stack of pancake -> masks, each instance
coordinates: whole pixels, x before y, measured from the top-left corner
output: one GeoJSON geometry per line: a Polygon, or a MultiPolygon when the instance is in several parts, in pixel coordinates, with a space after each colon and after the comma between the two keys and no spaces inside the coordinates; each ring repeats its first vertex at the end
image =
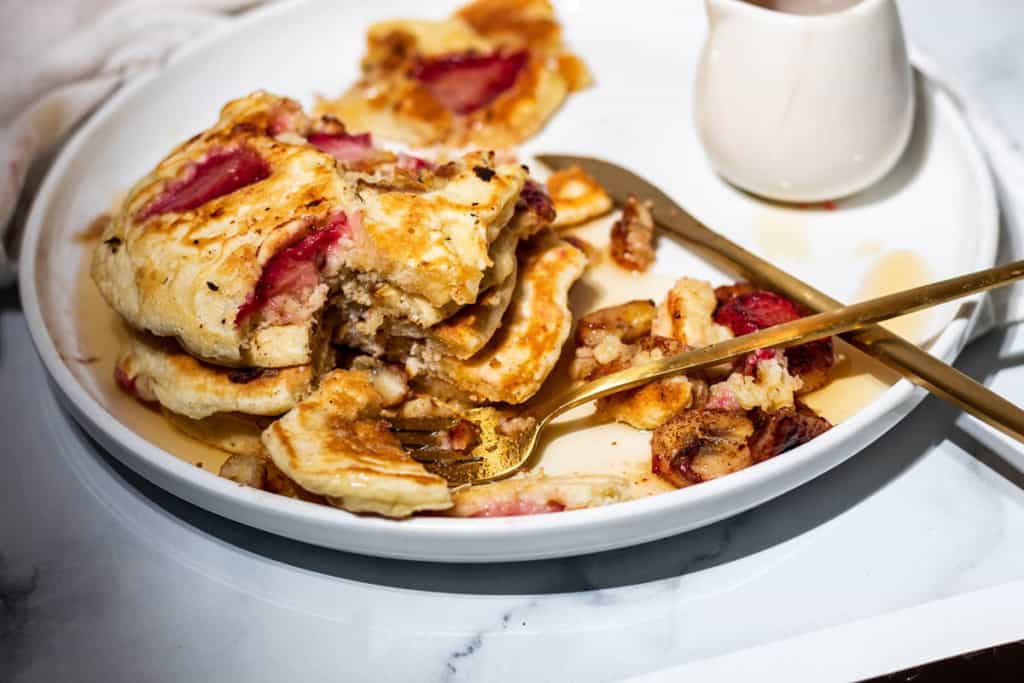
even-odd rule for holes
{"type": "Polygon", "coordinates": [[[463,405],[496,402],[521,403],[535,394],[555,365],[572,324],[566,293],[587,264],[584,253],[546,229],[555,217],[550,201],[522,165],[498,162],[493,152],[474,152],[440,165],[374,148],[368,135],[351,135],[336,118],[310,119],[294,101],[259,92],[226,105],[217,124],[179,146],[128,192],[93,254],[92,275],[103,296],[135,332],[116,364],[119,384],[142,400],[159,404],[174,426],[217,447],[249,457],[262,482],[278,480],[275,490],[326,501],[352,510],[399,516],[452,506],[444,481],[423,471],[380,426],[381,420],[410,402],[436,396],[463,405]]]}

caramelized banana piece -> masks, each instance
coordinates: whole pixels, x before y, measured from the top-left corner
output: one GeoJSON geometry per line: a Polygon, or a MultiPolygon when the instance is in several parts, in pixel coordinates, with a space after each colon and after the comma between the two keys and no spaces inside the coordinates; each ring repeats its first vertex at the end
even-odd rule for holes
{"type": "Polygon", "coordinates": [[[595,346],[608,336],[614,336],[624,343],[631,344],[649,335],[655,314],[655,306],[653,300],[634,300],[626,303],[594,311],[582,317],[578,324],[576,336],[578,345],[595,346]]]}
{"type": "Polygon", "coordinates": [[[621,217],[612,226],[609,246],[611,258],[620,266],[628,270],[642,272],[647,270],[655,259],[654,240],[654,224],[650,209],[650,202],[641,202],[634,196],[628,196],[621,217]]]}
{"type": "Polygon", "coordinates": [[[748,442],[755,462],[761,462],[805,443],[822,434],[831,428],[829,421],[818,415],[806,405],[797,401],[794,408],[785,408],[769,414],[759,410],[752,413],[755,432],[748,442]]]}
{"type": "Polygon", "coordinates": [[[811,342],[786,349],[785,354],[788,361],[788,367],[790,374],[801,379],[802,385],[797,394],[804,394],[819,389],[828,383],[831,371],[837,361],[833,340],[829,338],[811,342]]]}
{"type": "Polygon", "coordinates": [[[682,487],[720,477],[753,465],[754,459],[747,442],[754,432],[754,425],[744,414],[703,409],[683,411],[654,431],[652,439],[652,471],[678,487],[682,487]]]}

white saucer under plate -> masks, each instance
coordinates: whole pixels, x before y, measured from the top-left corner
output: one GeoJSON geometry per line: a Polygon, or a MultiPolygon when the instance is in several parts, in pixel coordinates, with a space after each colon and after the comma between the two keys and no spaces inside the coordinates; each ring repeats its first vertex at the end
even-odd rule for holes
{"type": "MultiPolygon", "coordinates": [[[[762,464],[712,482],[608,507],[554,514],[494,519],[419,518],[400,522],[359,516],[240,487],[169,453],[132,431],[132,402],[110,400],[76,352],[75,291],[86,244],[73,237],[177,143],[211,124],[224,101],[261,88],[311,101],[314,93],[337,93],[355,76],[366,26],[381,18],[440,16],[450,8],[403,0],[360,5],[324,1],[280,3],[248,15],[176,55],[160,74],[122,88],[71,140],[53,166],[30,213],[21,259],[21,295],[34,342],[66,405],[84,428],[119,460],[156,484],[197,505],[240,522],[302,541],[359,553],[408,559],[479,562],[557,557],[632,545],[685,531],[739,513],[805,483],[857,453],[908,414],[923,394],[899,380],[820,438],[762,464]]],[[[706,26],[699,3],[650,2],[610,3],[576,1],[557,6],[570,44],[591,66],[598,84],[574,96],[524,152],[573,152],[615,160],[643,173],[704,221],[844,301],[858,298],[881,265],[913,264],[918,277],[945,277],[993,265],[997,243],[997,207],[992,183],[983,158],[955,106],[942,91],[922,79],[915,137],[900,166],[878,185],[833,207],[770,206],[733,189],[712,173],[700,149],[691,120],[691,81],[706,26]]],[[[920,332],[935,355],[951,362],[962,348],[977,317],[977,305],[942,308],[920,332]]],[[[661,276],[695,275],[722,282],[727,279],[671,241],[662,238],[655,270],[661,276]]]]}

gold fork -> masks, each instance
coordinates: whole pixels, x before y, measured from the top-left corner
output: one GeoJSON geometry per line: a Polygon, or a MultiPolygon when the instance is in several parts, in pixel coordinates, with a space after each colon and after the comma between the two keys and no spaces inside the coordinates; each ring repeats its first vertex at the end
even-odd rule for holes
{"type": "Polygon", "coordinates": [[[417,448],[410,453],[429,470],[444,477],[451,486],[482,483],[510,476],[525,466],[535,451],[541,431],[558,415],[591,401],[689,370],[699,369],[737,358],[759,349],[787,347],[859,329],[956,299],[1002,286],[1024,278],[1024,261],[1018,261],[809,316],[715,344],[626,369],[583,384],[545,401],[526,415],[515,432],[506,429],[505,415],[493,408],[483,407],[470,410],[456,418],[444,419],[396,420],[391,423],[402,444],[417,448]],[[476,432],[472,445],[461,451],[436,448],[426,434],[452,428],[462,420],[472,423],[476,432]]]}
{"type": "MultiPolygon", "coordinates": [[[[593,176],[621,205],[631,194],[652,202],[652,213],[657,225],[715,263],[764,289],[777,292],[815,312],[839,308],[841,303],[706,226],[648,180],[620,165],[592,157],[546,154],[536,158],[554,171],[578,165],[593,176]]],[[[936,396],[957,406],[981,421],[1024,444],[1024,411],[975,380],[898,335],[878,326],[871,326],[842,336],[845,341],[936,396]]]]}

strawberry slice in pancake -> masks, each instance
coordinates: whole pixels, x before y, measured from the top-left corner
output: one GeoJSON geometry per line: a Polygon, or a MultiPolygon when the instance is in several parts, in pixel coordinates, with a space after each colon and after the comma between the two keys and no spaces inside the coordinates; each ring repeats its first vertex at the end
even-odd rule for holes
{"type": "Polygon", "coordinates": [[[519,51],[510,55],[504,55],[499,52],[486,55],[478,55],[472,52],[454,54],[420,61],[413,74],[445,108],[457,114],[468,114],[487,105],[504,92],[513,86],[520,72],[526,64],[528,57],[527,51],[519,51]]]}
{"type": "Polygon", "coordinates": [[[132,326],[160,336],[175,336],[189,353],[211,362],[229,366],[279,367],[309,364],[320,342],[319,319],[331,273],[327,271],[329,249],[340,245],[348,220],[344,198],[345,186],[334,157],[306,141],[314,126],[297,103],[262,91],[228,103],[213,126],[178,147],[132,188],[107,227],[101,244],[94,253],[92,275],[105,299],[132,326]]]}
{"type": "Polygon", "coordinates": [[[261,314],[266,318],[271,317],[279,323],[292,323],[300,321],[304,315],[303,308],[307,306],[317,289],[322,288],[322,295],[326,296],[327,287],[322,282],[321,274],[330,250],[339,246],[343,238],[351,232],[347,216],[343,212],[330,217],[325,225],[312,231],[293,245],[278,252],[266,263],[254,289],[239,309],[235,317],[235,325],[244,325],[255,315],[261,314]]]}
{"type": "Polygon", "coordinates": [[[330,154],[339,161],[346,162],[358,161],[367,157],[373,150],[370,134],[351,135],[344,133],[335,134],[325,133],[311,133],[307,138],[310,143],[322,151],[330,154]]]}
{"type": "Polygon", "coordinates": [[[359,130],[370,130],[377,136],[417,146],[444,145],[500,148],[518,145],[538,131],[570,93],[588,85],[591,77],[582,62],[563,46],[560,29],[548,0],[477,0],[443,21],[398,20],[379,23],[369,29],[360,79],[339,98],[318,103],[317,113],[334,115],[359,130]]]}

